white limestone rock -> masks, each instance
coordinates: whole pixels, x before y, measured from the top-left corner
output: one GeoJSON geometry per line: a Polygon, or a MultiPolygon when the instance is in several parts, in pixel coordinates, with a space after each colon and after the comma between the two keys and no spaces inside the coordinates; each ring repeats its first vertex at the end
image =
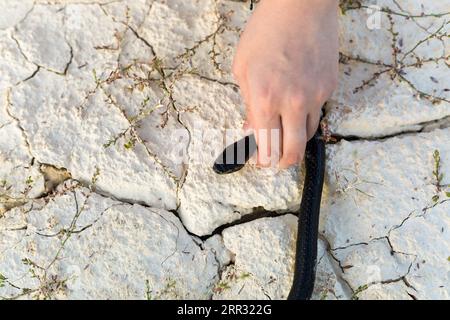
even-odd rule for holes
{"type": "Polygon", "coordinates": [[[48,204],[39,210],[32,210],[21,215],[18,210],[8,213],[8,218],[0,220],[1,243],[0,272],[7,280],[4,287],[0,288],[0,297],[15,297],[24,293],[26,298],[82,299],[207,299],[212,293],[212,287],[217,277],[218,265],[211,250],[201,249],[197,241],[188,235],[179,221],[174,215],[163,210],[125,204],[102,197],[85,189],[66,183],[66,189],[62,194],[50,199],[48,204]],[[24,227],[17,230],[11,230],[16,226],[24,227]],[[38,277],[32,277],[31,269],[38,277]]]}
{"type": "Polygon", "coordinates": [[[439,299],[448,299],[449,291],[445,284],[449,280],[445,277],[449,273],[448,254],[448,230],[449,225],[448,210],[448,177],[446,173],[450,171],[450,151],[446,143],[450,137],[450,129],[434,129],[430,132],[393,138],[380,142],[369,141],[363,142],[343,142],[329,147],[328,176],[331,189],[330,193],[329,204],[323,207],[322,214],[325,221],[321,227],[343,269],[342,276],[355,292],[360,287],[377,285],[376,292],[366,297],[400,298],[439,299]],[[440,167],[439,172],[443,174],[441,192],[436,188],[436,179],[433,173],[436,163],[433,157],[436,149],[440,154],[440,167]],[[400,282],[406,284],[407,290],[395,293],[389,287],[383,294],[383,283],[400,282]],[[441,245],[431,245],[428,239],[433,239],[441,245]]]}
{"type": "Polygon", "coordinates": [[[364,9],[358,9],[356,10],[349,10],[340,16],[339,22],[340,50],[344,55],[367,57],[372,61],[379,61],[386,64],[393,64],[392,52],[390,44],[391,42],[391,35],[388,29],[389,21],[386,15],[380,15],[380,21],[374,21],[374,27],[371,24],[370,14],[364,9]]]}
{"type": "MultiPolygon", "coordinates": [[[[418,299],[439,299],[448,300],[450,297],[450,265],[449,261],[450,243],[450,220],[449,216],[450,208],[450,198],[442,199],[430,207],[415,211],[408,220],[405,221],[402,226],[393,230],[390,234],[390,238],[394,247],[400,251],[406,252],[417,257],[409,273],[406,277],[407,281],[413,290],[408,290],[418,299]]],[[[448,151],[446,160],[448,160],[448,151]]]]}
{"type": "MultiPolygon", "coordinates": [[[[36,71],[37,67],[32,63],[26,60],[22,54],[16,42],[13,38],[11,32],[7,31],[0,31],[0,57],[1,55],[0,64],[0,94],[6,94],[6,89],[10,86],[14,85],[23,80],[31,76],[36,71]]],[[[2,115],[0,119],[3,119],[2,115]]]]}
{"type": "Polygon", "coordinates": [[[2,0],[0,3],[0,30],[9,28],[14,26],[26,17],[28,13],[32,10],[34,1],[32,0],[2,0]]]}
{"type": "Polygon", "coordinates": [[[342,247],[363,242],[368,242],[373,239],[385,236],[392,228],[399,225],[411,212],[425,207],[431,203],[436,190],[433,174],[434,166],[433,154],[435,150],[440,150],[442,161],[442,172],[450,172],[449,150],[447,142],[450,137],[450,129],[437,129],[432,132],[391,138],[383,141],[362,141],[348,142],[344,140],[337,144],[328,146],[327,174],[329,181],[329,203],[321,207],[325,224],[322,230],[330,242],[333,248],[342,247]]]}
{"type": "Polygon", "coordinates": [[[22,205],[44,193],[45,189],[44,182],[44,178],[39,169],[39,165],[33,160],[28,148],[26,138],[15,119],[9,117],[3,120],[4,124],[0,125],[0,218],[4,213],[13,208],[22,205]]]}
{"type": "MultiPolygon", "coordinates": [[[[294,268],[295,248],[297,233],[297,218],[290,214],[274,218],[263,218],[225,229],[222,234],[225,246],[232,255],[232,262],[222,273],[221,279],[216,285],[214,291],[214,299],[286,299],[291,288],[294,268]]],[[[315,286],[312,299],[345,299],[349,295],[342,286],[337,277],[334,264],[329,259],[324,241],[318,240],[318,259],[315,286]]]]}
{"type": "Polygon", "coordinates": [[[351,298],[351,293],[347,283],[346,283],[341,279],[342,273],[338,264],[330,254],[329,251],[328,244],[319,238],[318,243],[318,248],[316,272],[316,276],[314,290],[311,299],[316,300],[343,300],[351,298]]]}
{"type": "Polygon", "coordinates": [[[355,291],[360,287],[387,282],[400,281],[402,277],[408,274],[409,269],[415,261],[415,256],[411,254],[393,251],[386,238],[369,243],[333,250],[333,254],[339,261],[344,271],[342,275],[348,285],[355,291]]]}
{"type": "Polygon", "coordinates": [[[148,64],[154,59],[154,54],[151,48],[143,40],[138,38],[133,32],[127,31],[124,37],[121,51],[119,56],[118,61],[120,68],[124,69],[128,68],[133,65],[143,65],[148,64]]]}
{"type": "Polygon", "coordinates": [[[195,46],[197,42],[203,39],[213,31],[215,18],[214,10],[215,6],[215,1],[209,0],[195,0],[193,3],[174,0],[163,1],[165,2],[155,1],[152,5],[149,14],[142,27],[142,37],[151,42],[157,55],[169,66],[175,66],[179,55],[183,54],[187,48],[191,48],[195,46]]]}
{"type": "Polygon", "coordinates": [[[140,28],[149,15],[150,10],[153,4],[154,0],[137,0],[133,1],[120,1],[116,2],[106,1],[104,3],[101,7],[110,16],[115,20],[128,25],[136,31],[140,31],[140,28]]]}
{"type": "Polygon", "coordinates": [[[215,236],[210,237],[206,240],[205,240],[203,244],[204,248],[213,252],[220,266],[220,268],[222,268],[230,264],[233,258],[234,258],[232,254],[225,246],[222,236],[218,235],[213,235],[215,236]]]}
{"type": "Polygon", "coordinates": [[[420,129],[422,123],[439,119],[450,115],[450,98],[447,82],[449,76],[448,61],[449,49],[445,16],[438,16],[446,11],[450,4],[449,0],[437,2],[417,1],[412,2],[370,1],[361,1],[363,8],[347,10],[340,20],[341,60],[339,86],[327,105],[327,121],[333,134],[344,136],[375,137],[385,136],[405,131],[420,129]],[[381,11],[366,8],[375,4],[381,11]],[[407,16],[412,14],[420,15],[413,19],[407,16]]]}
{"type": "Polygon", "coordinates": [[[5,89],[0,89],[0,127],[2,127],[12,122],[12,119],[8,116],[6,106],[7,108],[8,103],[7,94],[7,90],[5,89]]]}
{"type": "Polygon", "coordinates": [[[212,33],[207,36],[194,52],[190,52],[188,56],[189,65],[198,73],[211,79],[219,80],[224,83],[235,83],[232,72],[232,65],[240,35],[244,28],[247,20],[250,16],[249,3],[244,1],[237,1],[219,0],[212,30],[212,33]]]}
{"type": "Polygon", "coordinates": [[[128,149],[124,147],[129,138],[119,135],[131,125],[114,105],[110,104],[101,90],[85,97],[85,92],[77,87],[78,82],[72,81],[70,77],[63,77],[42,69],[36,76],[13,90],[11,96],[11,112],[20,120],[23,127],[27,132],[33,154],[39,162],[67,168],[74,178],[87,182],[97,175],[97,186],[102,191],[120,198],[132,201],[139,201],[161,208],[174,209],[176,205],[176,183],[152,155],[149,155],[142,144],[136,143],[134,148],[128,149]],[[111,142],[118,138],[116,143],[111,142]]]}
{"type": "Polygon", "coordinates": [[[76,3],[66,5],[63,11],[65,18],[64,26],[66,40],[73,50],[73,56],[72,61],[67,71],[71,75],[77,79],[91,90],[95,87],[94,76],[100,80],[107,79],[110,74],[118,67],[118,61],[122,47],[127,35],[127,27],[123,23],[116,21],[103,10],[99,5],[95,4],[89,5],[76,3]]]}
{"type": "Polygon", "coordinates": [[[19,123],[9,115],[9,101],[5,97],[5,103],[0,122],[0,218],[7,211],[15,207],[24,205],[31,200],[39,196],[45,192],[44,178],[40,171],[39,166],[34,160],[30,152],[26,135],[22,130],[19,123]]]}
{"type": "MultiPolygon", "coordinates": [[[[332,132],[342,136],[374,137],[385,136],[401,132],[420,129],[424,123],[450,116],[450,103],[446,102],[435,104],[430,100],[417,98],[417,93],[405,82],[392,81],[388,74],[382,74],[374,85],[356,93],[353,93],[355,88],[359,87],[364,79],[370,79],[373,73],[380,72],[382,68],[371,66],[365,66],[359,63],[351,63],[341,66],[339,87],[327,107],[327,114],[326,118],[332,132]]],[[[443,77],[447,71],[442,70],[441,76],[433,75],[437,78],[443,77]]],[[[427,81],[431,82],[429,75],[427,81]]]]}
{"type": "Polygon", "coordinates": [[[65,72],[72,58],[72,49],[66,39],[64,29],[64,14],[55,6],[35,5],[32,11],[28,14],[26,19],[21,22],[16,28],[15,36],[19,44],[22,51],[29,61],[35,64],[59,73],[65,72]]]}
{"type": "Polygon", "coordinates": [[[180,153],[185,153],[189,143],[189,132],[178,119],[177,113],[173,110],[162,89],[155,83],[145,86],[140,84],[141,78],[136,79],[133,74],[144,74],[151,68],[151,64],[143,63],[141,64],[134,64],[118,79],[103,85],[105,93],[110,96],[116,106],[120,108],[128,119],[134,119],[136,132],[149,152],[154,153],[163,166],[174,176],[178,179],[181,179],[185,170],[185,157],[180,157],[180,153]]]}
{"type": "Polygon", "coordinates": [[[286,299],[291,286],[293,266],[295,253],[294,249],[296,238],[297,220],[295,216],[289,214],[274,218],[263,218],[247,223],[228,228],[223,231],[223,239],[226,247],[234,255],[233,264],[222,275],[221,281],[216,285],[214,298],[219,299],[286,299]]]}

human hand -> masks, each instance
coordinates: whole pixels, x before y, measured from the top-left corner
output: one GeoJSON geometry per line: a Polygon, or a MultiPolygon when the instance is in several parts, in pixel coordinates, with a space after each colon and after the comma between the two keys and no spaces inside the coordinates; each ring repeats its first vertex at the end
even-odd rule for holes
{"type": "Polygon", "coordinates": [[[261,0],[241,36],[233,64],[233,72],[242,94],[247,110],[247,119],[245,129],[253,128],[258,146],[257,165],[266,166],[277,163],[281,169],[300,163],[303,157],[307,141],[314,136],[320,121],[321,107],[331,95],[337,84],[338,66],[338,29],[337,14],[338,0],[261,0]],[[279,133],[278,137],[271,136],[271,132],[279,133]]]}

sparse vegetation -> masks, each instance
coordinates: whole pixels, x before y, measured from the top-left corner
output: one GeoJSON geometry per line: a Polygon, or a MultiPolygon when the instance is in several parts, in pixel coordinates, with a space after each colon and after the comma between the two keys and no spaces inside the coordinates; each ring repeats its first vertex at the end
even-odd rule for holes
{"type": "MultiPolygon", "coordinates": [[[[436,149],[433,153],[433,169],[432,174],[434,182],[432,183],[435,185],[436,189],[436,194],[432,196],[432,201],[436,203],[440,199],[441,195],[441,192],[446,188],[450,186],[448,185],[443,184],[444,174],[441,169],[441,158],[440,151],[436,149]]],[[[450,196],[450,191],[445,191],[444,193],[447,198],[449,198],[450,196]]]]}
{"type": "Polygon", "coordinates": [[[176,291],[176,284],[177,284],[175,280],[171,278],[167,278],[164,287],[159,291],[154,292],[151,288],[150,283],[148,279],[145,281],[145,286],[146,290],[145,295],[146,300],[151,300],[170,299],[174,299],[178,297],[178,295],[176,291]]]}
{"type": "Polygon", "coordinates": [[[231,289],[231,287],[232,283],[236,283],[243,280],[247,279],[251,277],[251,273],[247,272],[242,272],[238,273],[236,269],[233,267],[228,270],[224,278],[217,283],[213,289],[213,293],[217,293],[218,294],[222,293],[227,290],[231,289]]]}
{"type": "Polygon", "coordinates": [[[5,281],[8,279],[0,273],[0,288],[4,287],[5,285],[5,281]]]}
{"type": "Polygon", "coordinates": [[[441,159],[439,150],[435,150],[433,154],[434,163],[433,176],[435,180],[435,185],[438,193],[439,191],[440,193],[442,185],[441,184],[444,176],[442,172],[441,171],[441,159]]]}
{"type": "Polygon", "coordinates": [[[26,179],[25,183],[28,185],[32,185],[34,182],[33,178],[30,176],[26,179]]]}
{"type": "Polygon", "coordinates": [[[363,285],[359,287],[354,291],[352,295],[351,300],[359,300],[359,294],[364,291],[368,289],[369,286],[366,284],[367,285],[363,285]]]}
{"type": "Polygon", "coordinates": [[[216,293],[221,293],[226,290],[231,289],[229,282],[225,281],[221,281],[216,284],[217,285],[213,288],[213,292],[216,293]]]}

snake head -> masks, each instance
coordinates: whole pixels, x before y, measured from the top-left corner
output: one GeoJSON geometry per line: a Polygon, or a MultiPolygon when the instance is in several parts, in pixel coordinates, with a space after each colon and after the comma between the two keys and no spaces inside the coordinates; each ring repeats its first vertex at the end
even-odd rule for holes
{"type": "Polygon", "coordinates": [[[225,148],[223,152],[219,156],[216,160],[213,166],[213,171],[220,175],[233,173],[241,170],[257,150],[257,146],[256,141],[254,135],[249,135],[225,148]]]}

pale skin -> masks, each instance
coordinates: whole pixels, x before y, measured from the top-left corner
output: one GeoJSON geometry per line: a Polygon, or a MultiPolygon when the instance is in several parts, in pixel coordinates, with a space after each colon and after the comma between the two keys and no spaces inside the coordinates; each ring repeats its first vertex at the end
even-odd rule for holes
{"type": "Polygon", "coordinates": [[[261,0],[248,22],[241,37],[233,63],[233,73],[240,88],[246,107],[247,118],[243,129],[253,129],[258,145],[258,165],[267,166],[275,164],[282,168],[298,165],[303,158],[307,141],[314,136],[320,122],[321,108],[331,95],[337,86],[338,66],[338,0],[261,0]],[[270,135],[270,129],[278,129],[280,133],[279,138],[270,135]]]}

